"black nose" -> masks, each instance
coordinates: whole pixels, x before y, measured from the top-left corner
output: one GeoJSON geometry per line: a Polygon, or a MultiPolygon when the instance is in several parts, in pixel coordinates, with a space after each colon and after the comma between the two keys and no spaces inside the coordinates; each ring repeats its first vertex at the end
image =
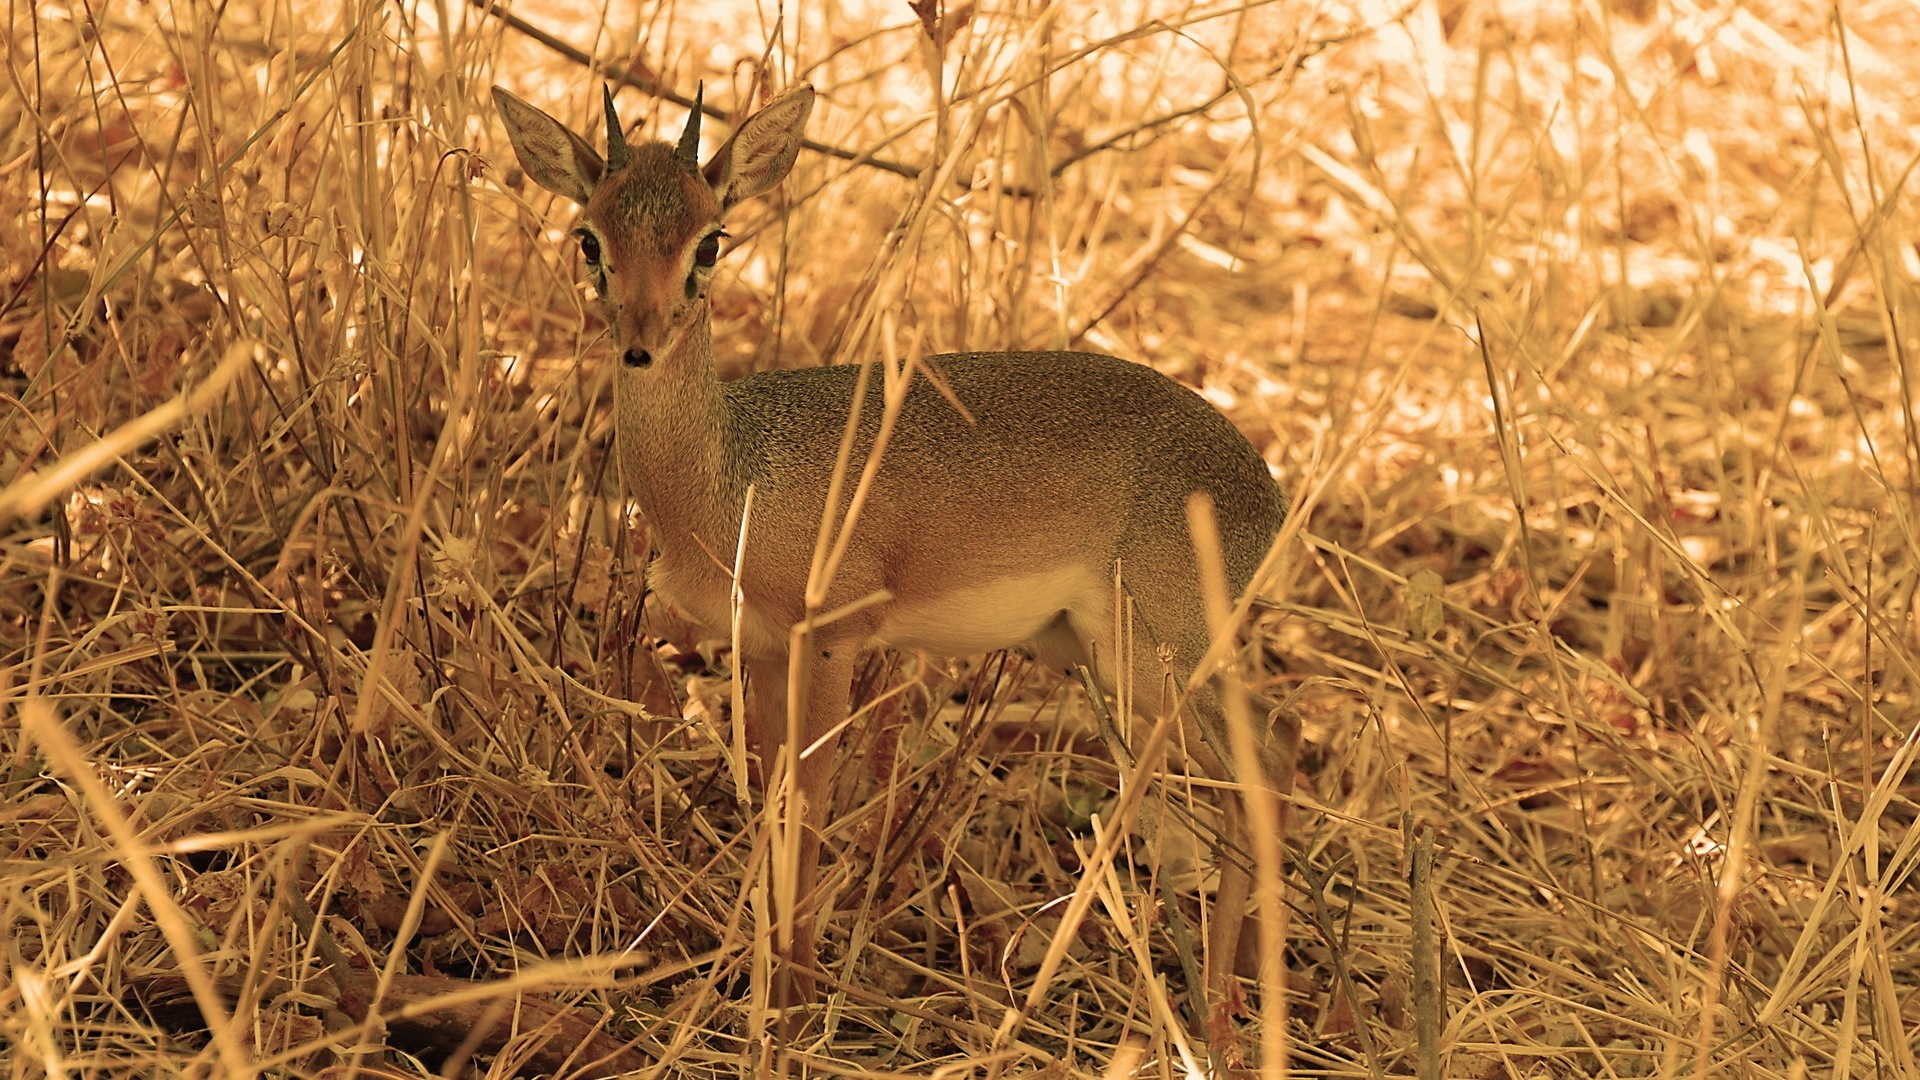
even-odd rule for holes
{"type": "Polygon", "coordinates": [[[627,367],[642,368],[650,366],[654,359],[647,350],[630,348],[623,355],[623,362],[627,367]]]}

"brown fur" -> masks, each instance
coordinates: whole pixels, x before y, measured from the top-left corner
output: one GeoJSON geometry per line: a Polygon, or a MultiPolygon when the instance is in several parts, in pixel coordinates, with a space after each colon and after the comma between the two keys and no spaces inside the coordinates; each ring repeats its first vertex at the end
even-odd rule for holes
{"type": "MultiPolygon", "coordinates": [[[[812,742],[846,718],[853,663],[864,650],[885,645],[956,654],[1026,646],[1050,663],[1087,663],[1108,690],[1129,674],[1149,701],[1163,681],[1159,646],[1171,646],[1177,675],[1189,674],[1210,640],[1184,508],[1195,491],[1213,498],[1230,588],[1244,591],[1286,516],[1286,499],[1253,446],[1200,396],[1147,367],[1095,354],[1017,352],[937,356],[928,360],[975,419],[969,424],[924,378],[914,380],[848,551],[820,612],[885,591],[890,598],[816,630],[804,678],[804,741],[812,742]],[[1140,644],[1125,673],[1115,661],[1113,577],[1117,561],[1131,596],[1140,644]]],[[[811,88],[791,89],[749,120],[698,174],[664,142],[631,148],[631,165],[610,177],[580,137],[497,87],[494,97],[528,175],[586,206],[584,225],[601,249],[595,275],[623,361],[616,378],[617,424],[625,485],[650,522],[660,553],[649,574],[658,594],[718,635],[730,627],[731,566],[748,486],[756,492],[741,574],[741,653],[750,683],[750,748],[769,770],[785,738],[791,628],[809,615],[804,594],[829,482],[857,383],[855,367],[762,373],[722,385],[714,377],[706,275],[695,254],[730,205],[768,190],[790,169],[812,101],[811,88]]],[[[800,895],[814,883],[836,744],[829,740],[797,770],[802,815],[800,895]]],[[[1244,872],[1224,866],[1208,985],[1218,995],[1230,977],[1247,886],[1244,872]]],[[[1191,743],[1210,772],[1228,774],[1206,745],[1225,746],[1219,701],[1205,688],[1187,701],[1207,740],[1191,743]]],[[[883,409],[877,374],[862,409],[853,472],[866,460],[883,409]]],[[[1276,747],[1266,778],[1240,777],[1241,784],[1282,790],[1291,781],[1290,746],[1276,747]]],[[[803,919],[789,958],[810,966],[814,936],[803,919]]],[[[806,995],[805,983],[782,983],[782,1005],[806,995]]]]}

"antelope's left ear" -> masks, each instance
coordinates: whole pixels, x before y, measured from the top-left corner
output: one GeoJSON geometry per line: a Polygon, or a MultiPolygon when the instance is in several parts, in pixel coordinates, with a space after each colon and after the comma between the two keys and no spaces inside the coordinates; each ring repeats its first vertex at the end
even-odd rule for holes
{"type": "Polygon", "coordinates": [[[782,93],[761,110],[745,120],[702,170],[723,210],[774,188],[788,173],[795,162],[814,101],[814,91],[810,84],[800,84],[782,93]]]}

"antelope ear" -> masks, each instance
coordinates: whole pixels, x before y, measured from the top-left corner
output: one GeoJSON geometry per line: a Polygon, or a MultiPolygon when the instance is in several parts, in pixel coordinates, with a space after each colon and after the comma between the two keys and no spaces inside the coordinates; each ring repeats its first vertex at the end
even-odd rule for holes
{"type": "Polygon", "coordinates": [[[539,186],[585,206],[605,169],[602,159],[583,138],[543,111],[498,86],[492,88],[493,100],[523,169],[539,186]]]}
{"type": "Polygon", "coordinates": [[[795,162],[814,101],[813,87],[802,83],[780,94],[767,106],[744,121],[704,168],[703,173],[724,211],[742,201],[763,194],[783,180],[795,162]]]}

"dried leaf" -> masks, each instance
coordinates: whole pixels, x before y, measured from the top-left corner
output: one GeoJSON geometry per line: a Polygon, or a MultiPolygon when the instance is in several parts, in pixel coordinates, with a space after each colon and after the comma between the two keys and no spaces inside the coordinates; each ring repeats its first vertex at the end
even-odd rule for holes
{"type": "Polygon", "coordinates": [[[1405,628],[1414,640],[1431,640],[1444,624],[1444,608],[1442,600],[1443,580],[1433,569],[1421,569],[1409,577],[1406,592],[1406,607],[1405,628]]]}

